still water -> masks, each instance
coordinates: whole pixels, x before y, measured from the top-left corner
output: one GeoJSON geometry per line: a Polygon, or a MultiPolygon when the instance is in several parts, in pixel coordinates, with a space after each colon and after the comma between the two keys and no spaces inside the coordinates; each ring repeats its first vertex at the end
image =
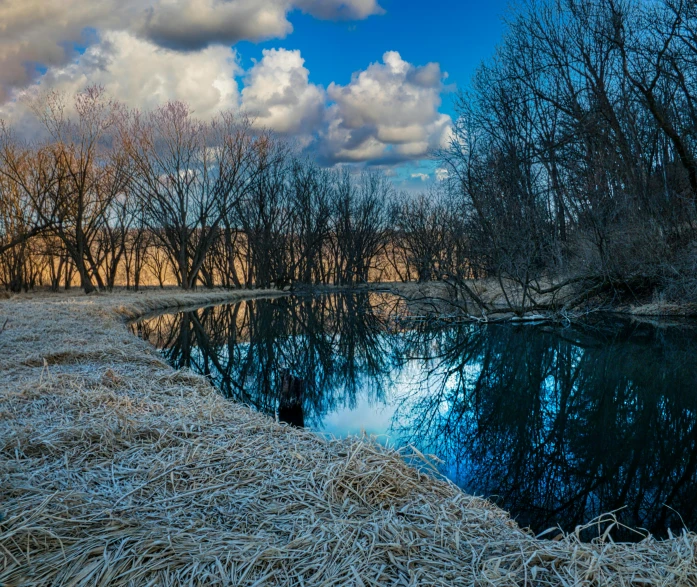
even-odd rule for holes
{"type": "MultiPolygon", "coordinates": [[[[604,317],[579,326],[436,324],[410,316],[398,298],[385,294],[366,293],[249,301],[148,318],[132,325],[133,331],[156,345],[175,368],[186,367],[208,376],[223,394],[294,425],[337,436],[366,432],[394,445],[410,444],[441,459],[441,471],[468,492],[493,499],[524,526],[538,532],[557,526],[569,531],[604,512],[616,510],[619,521],[633,528],[645,528],[659,536],[697,526],[697,325],[690,323],[668,326],[604,317]]],[[[615,539],[637,539],[638,535],[620,527],[612,531],[615,539]]]]}

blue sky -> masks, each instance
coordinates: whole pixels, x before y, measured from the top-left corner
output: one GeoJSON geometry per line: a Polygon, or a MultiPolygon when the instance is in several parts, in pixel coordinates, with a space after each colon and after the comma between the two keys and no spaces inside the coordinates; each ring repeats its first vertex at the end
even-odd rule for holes
{"type": "MultiPolygon", "coordinates": [[[[368,63],[379,61],[385,51],[398,51],[406,61],[419,65],[437,61],[449,75],[447,82],[460,88],[466,86],[480,63],[492,55],[504,32],[503,16],[507,13],[508,0],[437,0],[430,2],[423,0],[384,0],[380,2],[386,14],[371,16],[363,21],[342,22],[322,21],[297,11],[288,15],[295,31],[284,39],[274,39],[259,43],[244,41],[236,46],[248,65],[252,58],[260,60],[262,49],[281,47],[300,50],[311,73],[311,81],[325,85],[333,82],[348,83],[353,72],[364,69],[368,63]]],[[[445,97],[442,110],[452,115],[451,99],[445,97]]]]}
{"type": "Polygon", "coordinates": [[[0,117],[28,133],[33,123],[23,98],[51,89],[70,95],[96,83],[128,107],[150,110],[169,100],[187,101],[197,116],[207,119],[226,109],[251,114],[257,126],[270,129],[293,142],[324,165],[379,166],[387,171],[399,189],[422,189],[439,178],[433,153],[448,143],[455,112],[452,107],[455,90],[466,88],[479,63],[492,55],[503,34],[507,0],[474,1],[372,0],[59,0],[1,0],[0,21],[5,25],[0,40],[0,117]]]}

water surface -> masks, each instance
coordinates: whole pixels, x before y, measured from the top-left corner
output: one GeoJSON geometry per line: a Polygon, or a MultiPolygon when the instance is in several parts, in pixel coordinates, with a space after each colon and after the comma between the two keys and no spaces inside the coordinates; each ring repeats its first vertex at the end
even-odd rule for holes
{"type": "MultiPolygon", "coordinates": [[[[133,330],[156,345],[175,368],[186,367],[208,376],[224,395],[298,426],[338,436],[363,433],[382,435],[380,440],[398,445],[409,443],[441,460],[440,470],[468,492],[490,498],[535,532],[558,526],[568,531],[604,512],[618,510],[616,518],[631,528],[644,528],[660,536],[697,526],[697,329],[691,322],[670,326],[604,317],[575,326],[439,324],[411,317],[397,297],[364,293],[248,301],[149,318],[133,325],[133,330]]],[[[620,527],[611,531],[616,539],[636,539],[638,535],[620,527]]],[[[594,528],[583,535],[588,539],[599,531],[594,528]]]]}

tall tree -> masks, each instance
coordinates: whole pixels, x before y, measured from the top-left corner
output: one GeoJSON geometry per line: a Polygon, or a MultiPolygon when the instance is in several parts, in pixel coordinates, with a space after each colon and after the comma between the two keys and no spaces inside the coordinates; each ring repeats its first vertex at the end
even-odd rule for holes
{"type": "Polygon", "coordinates": [[[131,182],[133,191],[140,199],[145,220],[153,235],[170,256],[180,286],[188,290],[195,285],[206,256],[218,236],[222,220],[249,188],[254,171],[255,145],[261,139],[253,137],[248,120],[238,118],[230,113],[223,113],[206,122],[196,119],[188,106],[180,102],[171,102],[147,114],[135,113],[122,128],[122,143],[131,160],[132,166],[131,182]]]}

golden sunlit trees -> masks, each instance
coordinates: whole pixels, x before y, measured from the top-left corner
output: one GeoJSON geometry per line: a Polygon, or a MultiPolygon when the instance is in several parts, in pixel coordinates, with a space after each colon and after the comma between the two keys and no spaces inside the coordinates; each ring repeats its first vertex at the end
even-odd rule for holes
{"type": "Polygon", "coordinates": [[[49,194],[56,184],[58,171],[52,156],[43,150],[33,150],[20,142],[6,125],[0,121],[0,253],[6,251],[51,227],[54,219],[49,194]]]}
{"type": "Polygon", "coordinates": [[[0,163],[5,180],[30,206],[36,227],[46,227],[60,240],[79,274],[81,286],[87,294],[95,289],[94,282],[102,289],[105,285],[95,253],[94,244],[108,218],[107,212],[117,196],[125,190],[129,174],[125,161],[114,141],[117,122],[123,111],[118,104],[106,98],[101,88],[91,87],[77,95],[70,109],[63,96],[57,93],[51,93],[33,104],[34,109],[46,132],[46,138],[37,144],[24,146],[8,132],[4,132],[0,163]]]}
{"type": "Polygon", "coordinates": [[[39,139],[28,143],[3,126],[0,133],[0,283],[15,290],[40,285],[71,287],[75,275],[86,293],[120,284],[137,288],[146,280],[165,286],[175,282],[186,290],[199,285],[233,287],[285,287],[293,283],[354,285],[383,274],[386,240],[389,235],[388,202],[393,196],[391,185],[381,172],[331,171],[299,155],[287,142],[269,132],[254,128],[246,118],[223,112],[206,121],[197,119],[185,103],[171,102],[149,112],[129,111],[106,96],[100,87],[90,87],[70,100],[56,92],[38,97],[32,107],[44,131],[39,139]]]}
{"type": "Polygon", "coordinates": [[[140,200],[144,219],[152,234],[169,256],[180,286],[187,290],[195,285],[206,256],[218,236],[222,220],[247,189],[254,166],[256,138],[252,135],[248,121],[224,112],[208,122],[196,119],[188,107],[180,102],[171,102],[150,113],[135,113],[122,129],[121,139],[132,166],[131,183],[133,192],[140,200]]]}

